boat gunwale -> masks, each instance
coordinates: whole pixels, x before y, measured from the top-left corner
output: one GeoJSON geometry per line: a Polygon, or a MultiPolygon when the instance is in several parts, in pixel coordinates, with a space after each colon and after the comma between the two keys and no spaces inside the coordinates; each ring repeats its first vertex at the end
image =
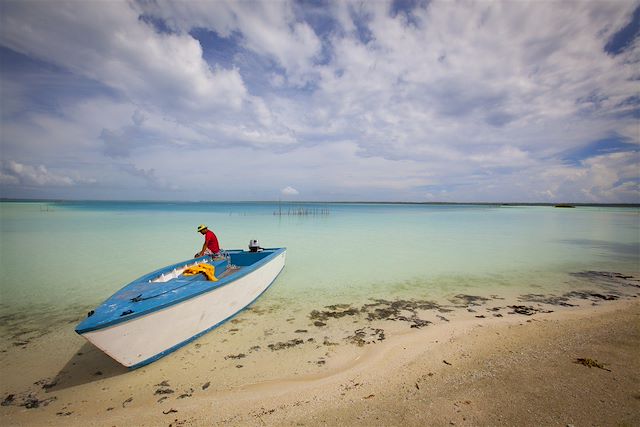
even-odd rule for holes
{"type": "MultiPolygon", "coordinates": [[[[194,293],[187,294],[174,299],[162,304],[149,306],[141,311],[135,311],[128,315],[117,317],[102,323],[97,323],[91,326],[82,328],[80,326],[90,318],[86,318],[75,328],[75,332],[81,335],[85,333],[100,330],[133,320],[167,308],[193,298],[197,298],[204,294],[217,290],[234,282],[238,279],[247,275],[257,270],[273,260],[278,255],[286,252],[286,247],[279,248],[264,248],[264,251],[273,251],[272,253],[247,266],[243,266],[237,271],[232,274],[217,281],[214,286],[208,287],[194,293]]],[[[194,260],[186,260],[154,271],[144,275],[124,286],[108,298],[102,303],[98,307],[102,306],[111,298],[134,283],[138,283],[159,272],[172,269],[178,266],[187,264],[194,260]]],[[[229,252],[243,253],[247,251],[239,250],[230,250],[229,252]]],[[[209,282],[204,280],[196,280],[191,283],[196,283],[209,282]]]]}

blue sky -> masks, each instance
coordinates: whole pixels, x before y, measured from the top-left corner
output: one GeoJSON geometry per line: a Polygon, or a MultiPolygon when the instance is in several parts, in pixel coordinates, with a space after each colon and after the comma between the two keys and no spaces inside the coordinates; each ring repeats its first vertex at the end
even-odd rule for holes
{"type": "Polygon", "coordinates": [[[636,1],[224,1],[175,2],[162,0],[85,2],[3,0],[0,4],[1,127],[0,132],[0,197],[18,198],[174,200],[239,200],[557,202],[640,203],[640,2],[636,1]]]}

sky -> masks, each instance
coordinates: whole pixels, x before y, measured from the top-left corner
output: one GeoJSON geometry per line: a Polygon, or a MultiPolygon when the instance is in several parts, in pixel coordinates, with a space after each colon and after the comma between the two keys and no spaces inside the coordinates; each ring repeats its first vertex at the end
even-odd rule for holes
{"type": "Polygon", "coordinates": [[[454,202],[531,202],[640,203],[640,1],[407,1],[194,1],[140,0],[123,1],[1,0],[0,5],[0,198],[221,201],[236,200],[454,202]]]}

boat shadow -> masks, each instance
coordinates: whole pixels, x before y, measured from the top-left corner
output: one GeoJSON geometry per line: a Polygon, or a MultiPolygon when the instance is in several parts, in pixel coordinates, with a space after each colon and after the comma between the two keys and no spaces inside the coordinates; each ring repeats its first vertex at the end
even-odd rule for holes
{"type": "Polygon", "coordinates": [[[52,380],[43,386],[47,393],[54,392],[81,385],[121,375],[129,372],[129,369],[121,365],[94,346],[89,343],[85,343],[71,358],[52,380]]]}

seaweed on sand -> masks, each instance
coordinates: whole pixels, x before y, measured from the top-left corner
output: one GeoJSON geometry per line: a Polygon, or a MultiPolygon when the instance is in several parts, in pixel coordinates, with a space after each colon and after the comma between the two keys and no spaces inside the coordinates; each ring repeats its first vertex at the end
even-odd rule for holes
{"type": "Polygon", "coordinates": [[[362,307],[362,311],[367,313],[367,320],[371,321],[378,320],[404,321],[410,323],[410,328],[419,328],[431,324],[432,322],[418,318],[417,310],[437,310],[442,311],[442,307],[436,303],[431,301],[417,300],[400,300],[390,301],[378,299],[372,304],[367,304],[362,307]],[[368,309],[375,307],[374,311],[368,311],[368,309]],[[402,313],[409,312],[409,316],[402,313]]]}
{"type": "Polygon", "coordinates": [[[269,344],[268,347],[271,351],[276,351],[288,348],[294,347],[298,345],[302,344],[305,342],[301,339],[297,339],[297,338],[292,340],[284,342],[280,342],[273,344],[269,344]]]}
{"type": "Polygon", "coordinates": [[[36,395],[29,394],[19,406],[22,406],[29,409],[37,408],[41,406],[46,406],[53,401],[58,398],[54,396],[50,398],[46,399],[39,399],[36,395]]]}
{"type": "Polygon", "coordinates": [[[554,311],[550,310],[545,310],[537,308],[531,307],[533,306],[516,305],[512,305],[507,307],[514,309],[514,311],[508,313],[510,314],[519,314],[523,315],[530,316],[537,313],[550,313],[554,311]]]}
{"type": "Polygon", "coordinates": [[[591,291],[571,291],[573,292],[566,293],[565,296],[571,298],[575,298],[579,299],[588,300],[595,302],[603,300],[607,301],[619,299],[619,296],[611,294],[606,295],[591,291]]]}
{"type": "Polygon", "coordinates": [[[309,316],[311,320],[321,321],[325,321],[331,318],[341,318],[347,316],[353,316],[358,314],[361,312],[358,309],[348,306],[349,308],[340,307],[340,309],[335,309],[339,306],[327,306],[329,310],[325,310],[321,311],[315,310],[312,311],[309,316]]]}
{"type": "Polygon", "coordinates": [[[595,367],[611,372],[611,370],[605,367],[603,363],[601,363],[596,360],[589,358],[577,358],[574,362],[574,363],[579,364],[581,364],[590,368],[595,367]]]}
{"type": "Polygon", "coordinates": [[[349,336],[345,338],[348,342],[356,345],[360,347],[369,344],[374,343],[377,341],[383,341],[385,338],[384,330],[377,328],[364,327],[366,328],[361,328],[354,331],[354,335],[349,336]]]}
{"type": "Polygon", "coordinates": [[[458,294],[449,300],[454,304],[464,307],[475,306],[479,306],[485,304],[489,299],[484,297],[471,295],[462,294],[458,294]]]}
{"type": "Polygon", "coordinates": [[[7,406],[11,405],[14,401],[15,400],[15,396],[14,394],[10,394],[5,397],[5,398],[0,404],[2,406],[7,406]]]}
{"type": "Polygon", "coordinates": [[[238,359],[245,358],[246,356],[246,354],[242,353],[235,355],[228,355],[224,357],[225,360],[230,359],[238,359]]]}
{"type": "Polygon", "coordinates": [[[525,295],[521,295],[518,299],[524,302],[532,302],[558,306],[572,307],[577,306],[568,302],[571,296],[568,294],[561,296],[550,295],[536,294],[527,294],[525,295]]]}
{"type": "Polygon", "coordinates": [[[366,304],[359,308],[353,307],[348,304],[338,304],[324,307],[328,310],[314,310],[310,313],[309,318],[314,321],[314,325],[319,327],[325,326],[327,321],[331,318],[338,319],[347,316],[357,316],[366,313],[366,320],[371,321],[381,320],[402,321],[410,323],[410,328],[420,328],[432,323],[432,322],[418,318],[418,310],[437,310],[440,312],[446,312],[451,311],[431,301],[417,300],[398,300],[390,301],[382,299],[374,299],[372,303],[366,304]]]}
{"type": "Polygon", "coordinates": [[[639,280],[632,276],[625,275],[620,273],[603,271],[583,271],[581,272],[570,273],[571,276],[581,279],[586,280],[600,284],[629,286],[640,288],[639,280]]]}

